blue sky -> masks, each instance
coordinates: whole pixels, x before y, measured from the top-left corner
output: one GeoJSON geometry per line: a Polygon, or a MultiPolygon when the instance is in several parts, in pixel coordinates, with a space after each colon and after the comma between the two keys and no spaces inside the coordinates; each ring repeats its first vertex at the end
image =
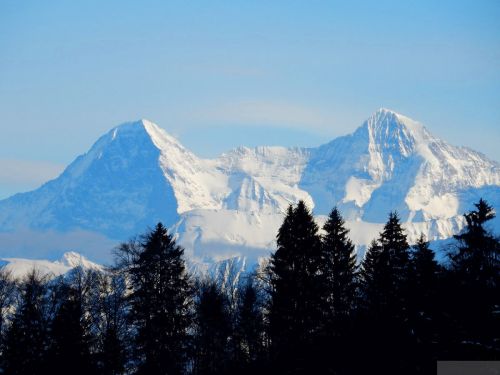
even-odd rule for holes
{"type": "Polygon", "coordinates": [[[78,155],[86,151],[99,136],[115,125],[138,118],[147,118],[157,123],[201,156],[213,156],[225,150],[243,144],[251,146],[261,144],[315,146],[352,131],[380,106],[390,108],[422,122],[436,135],[456,145],[467,145],[500,161],[500,1],[485,1],[240,1],[17,1],[5,0],[0,4],[0,198],[35,187],[43,181],[54,176],[78,155]]]}

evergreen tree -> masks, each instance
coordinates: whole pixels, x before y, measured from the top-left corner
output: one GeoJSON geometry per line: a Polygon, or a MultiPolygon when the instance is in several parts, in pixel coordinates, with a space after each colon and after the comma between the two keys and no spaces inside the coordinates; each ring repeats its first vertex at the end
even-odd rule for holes
{"type": "Polygon", "coordinates": [[[205,280],[199,283],[198,290],[198,298],[196,306],[195,358],[194,361],[194,374],[199,375],[213,375],[226,373],[229,369],[228,365],[230,357],[229,348],[229,342],[231,335],[231,317],[229,309],[229,302],[226,294],[223,293],[217,284],[211,280],[205,280]]]}
{"type": "Polygon", "coordinates": [[[500,257],[499,241],[485,228],[485,224],[496,216],[492,207],[485,200],[481,199],[475,206],[477,209],[464,214],[467,223],[465,229],[461,234],[454,236],[458,243],[458,251],[450,254],[451,268],[453,271],[461,273],[464,282],[481,284],[486,287],[493,287],[498,284],[500,257]]]}
{"type": "Polygon", "coordinates": [[[437,353],[436,343],[441,341],[439,334],[440,322],[443,318],[439,312],[440,300],[438,296],[441,273],[441,267],[435,259],[435,253],[429,247],[429,245],[423,233],[412,247],[411,258],[411,266],[409,297],[409,315],[411,331],[417,343],[416,354],[419,358],[417,363],[417,367],[422,374],[428,373],[434,370],[437,353]]]}
{"type": "Polygon", "coordinates": [[[412,263],[413,277],[415,285],[415,292],[419,291],[422,295],[418,298],[426,298],[435,290],[441,267],[435,259],[435,254],[433,250],[429,248],[429,243],[426,239],[424,234],[421,234],[416,243],[412,247],[411,257],[412,263]]]}
{"type": "Polygon", "coordinates": [[[407,308],[408,286],[410,266],[409,251],[409,246],[407,238],[401,225],[400,220],[396,212],[391,212],[378,241],[382,248],[382,268],[385,268],[383,278],[383,291],[385,295],[388,311],[386,312],[402,319],[406,319],[407,308]]]}
{"type": "Polygon", "coordinates": [[[384,295],[383,287],[386,283],[384,274],[386,261],[384,261],[385,254],[381,246],[377,240],[372,240],[366,251],[361,265],[359,277],[360,287],[360,296],[359,307],[356,324],[355,339],[358,343],[357,352],[362,353],[364,360],[360,362],[354,361],[352,363],[355,369],[352,373],[367,373],[372,372],[376,373],[381,370],[383,359],[381,361],[382,351],[381,345],[384,343],[385,333],[381,327],[381,321],[384,315],[383,307],[384,295]]]}
{"type": "Polygon", "coordinates": [[[126,300],[125,293],[126,289],[125,280],[119,275],[115,273],[101,275],[99,282],[99,292],[98,301],[96,305],[97,310],[94,314],[101,318],[98,319],[100,343],[99,367],[102,374],[109,375],[116,375],[125,373],[126,357],[126,338],[128,335],[128,328],[126,316],[126,300]]]}
{"type": "Polygon", "coordinates": [[[357,270],[355,248],[352,242],[348,237],[349,230],[345,228],[345,223],[336,207],[331,212],[323,228],[326,234],[322,237],[323,272],[326,280],[326,294],[329,317],[330,321],[344,318],[350,314],[354,307],[356,287],[356,276],[357,270]]]}
{"type": "Polygon", "coordinates": [[[236,346],[235,359],[237,363],[237,372],[239,373],[255,371],[263,359],[264,345],[264,323],[262,309],[259,299],[259,293],[253,281],[253,278],[249,278],[239,291],[238,303],[236,312],[235,327],[233,336],[236,346]]]}
{"type": "Polygon", "coordinates": [[[8,375],[44,374],[44,364],[46,355],[47,315],[48,306],[46,280],[38,272],[33,269],[24,279],[20,286],[20,300],[13,318],[12,323],[7,332],[3,360],[3,365],[4,373],[8,375]]]}
{"type": "Polygon", "coordinates": [[[355,248],[348,236],[349,230],[345,228],[345,223],[338,209],[334,208],[330,213],[328,218],[323,227],[325,233],[322,237],[322,260],[321,269],[324,285],[321,289],[323,290],[325,321],[326,325],[321,335],[321,339],[318,343],[317,348],[316,364],[319,368],[332,373],[340,373],[351,366],[353,345],[352,339],[354,326],[354,310],[357,298],[357,270],[355,248]],[[331,353],[335,353],[333,359],[331,353]]]}
{"type": "Polygon", "coordinates": [[[371,347],[369,361],[376,370],[387,374],[396,373],[409,373],[414,366],[412,339],[409,324],[409,306],[410,296],[409,283],[410,269],[409,246],[398,216],[395,212],[391,212],[377,241],[372,243],[366,255],[361,272],[365,308],[363,312],[364,344],[371,347]]]}
{"type": "Polygon", "coordinates": [[[309,356],[313,350],[311,344],[325,326],[323,303],[324,289],[324,280],[321,270],[322,257],[321,252],[321,243],[318,233],[318,227],[304,202],[300,201],[296,208],[289,207],[287,214],[277,236],[277,250],[271,257],[269,270],[270,278],[269,332],[271,340],[272,360],[283,372],[290,371],[302,371],[309,356]]]}
{"type": "Polygon", "coordinates": [[[377,240],[373,240],[367,249],[362,262],[360,273],[360,280],[362,295],[362,304],[365,310],[370,310],[372,314],[376,313],[380,308],[381,302],[381,288],[384,276],[382,247],[377,240]]]}
{"type": "Polygon", "coordinates": [[[131,288],[129,296],[131,307],[130,317],[137,333],[135,339],[135,351],[138,374],[181,374],[185,370],[188,341],[188,331],[191,321],[191,284],[185,268],[183,257],[184,250],[176,244],[163,225],[159,223],[155,229],[138,240],[121,245],[118,251],[119,260],[118,268],[125,272],[129,279],[131,288]]]}
{"type": "Polygon", "coordinates": [[[450,283],[449,294],[454,297],[450,314],[455,318],[459,355],[471,359],[500,359],[500,322],[498,312],[500,304],[500,243],[486,227],[486,223],[495,217],[494,209],[481,198],[473,210],[465,214],[466,226],[461,234],[454,236],[458,243],[457,251],[450,253],[450,283]]]}
{"type": "Polygon", "coordinates": [[[60,304],[51,325],[49,355],[48,353],[49,362],[48,367],[53,374],[66,374],[70,368],[72,374],[87,374],[96,372],[96,368],[93,363],[90,350],[90,337],[89,328],[87,324],[83,298],[81,291],[72,285],[70,285],[63,281],[60,287],[59,296],[60,304]]]}

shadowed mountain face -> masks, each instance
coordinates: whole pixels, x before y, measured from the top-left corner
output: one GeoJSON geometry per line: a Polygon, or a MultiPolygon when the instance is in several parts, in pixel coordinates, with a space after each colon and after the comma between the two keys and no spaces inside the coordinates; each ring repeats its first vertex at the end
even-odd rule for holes
{"type": "Polygon", "coordinates": [[[159,165],[160,151],[156,148],[142,123],[134,123],[120,126],[99,139],[88,153],[79,157],[56,179],[47,183],[35,191],[16,195],[1,203],[0,220],[3,230],[14,230],[19,227],[28,227],[39,230],[54,229],[61,231],[69,231],[79,229],[98,232],[112,238],[119,238],[143,231],[146,226],[156,221],[163,221],[171,225],[175,223],[177,206],[174,194],[159,165]]]}
{"type": "Polygon", "coordinates": [[[76,231],[94,233],[116,241],[124,240],[161,221],[170,227],[193,260],[208,262],[241,255],[253,259],[268,254],[274,247],[275,235],[288,205],[302,199],[312,208],[320,223],[335,204],[346,217],[355,243],[363,245],[376,235],[390,210],[397,209],[406,225],[411,240],[423,232],[431,239],[445,239],[458,231],[463,223],[461,216],[481,195],[495,207],[500,206],[500,165],[477,152],[464,148],[452,146],[434,136],[422,125],[406,117],[382,108],[353,133],[314,149],[277,147],[237,148],[213,160],[200,159],[155,124],[145,120],[116,127],[97,141],[88,153],[79,157],[56,179],[29,193],[18,194],[0,202],[0,244],[3,236],[9,236],[9,248],[0,246],[0,256],[21,256],[26,247],[22,237],[29,231],[62,233],[66,236],[76,231]],[[24,245],[16,245],[16,233],[20,233],[19,243],[24,245]]]}

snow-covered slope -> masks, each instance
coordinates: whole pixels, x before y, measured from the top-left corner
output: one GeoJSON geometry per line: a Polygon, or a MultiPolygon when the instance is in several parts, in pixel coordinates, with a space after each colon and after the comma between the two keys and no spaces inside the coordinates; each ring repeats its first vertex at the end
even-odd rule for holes
{"type": "MultiPolygon", "coordinates": [[[[79,157],[56,179],[29,193],[19,194],[0,202],[0,239],[9,232],[10,239],[17,233],[52,231],[65,234],[84,231],[97,234],[116,241],[125,240],[159,221],[169,225],[193,262],[208,263],[242,255],[251,263],[273,251],[276,232],[288,205],[302,199],[313,209],[320,224],[334,205],[338,205],[347,218],[353,239],[358,245],[366,245],[379,232],[390,210],[397,209],[404,221],[411,240],[423,232],[431,239],[446,239],[458,231],[463,224],[462,214],[481,196],[496,208],[500,207],[500,164],[475,151],[453,146],[435,137],[422,124],[387,109],[380,109],[352,134],[341,137],[317,148],[241,147],[228,152],[215,159],[203,159],[196,156],[158,126],[146,120],[118,126],[99,139],[89,152],[79,157]]],[[[23,239],[20,235],[18,247],[11,239],[7,248],[0,245],[0,256],[20,256],[23,239]]]]}
{"type": "Polygon", "coordinates": [[[362,219],[371,222],[382,222],[386,219],[387,210],[396,208],[405,221],[422,221],[453,218],[469,208],[468,191],[481,188],[486,192],[491,186],[497,193],[500,186],[500,165],[477,152],[464,148],[452,146],[430,134],[424,126],[406,117],[389,110],[380,109],[351,135],[338,138],[314,151],[301,181],[301,188],[310,192],[316,205],[316,213],[325,214],[331,209],[332,202],[336,202],[347,217],[362,219]]]}
{"type": "Polygon", "coordinates": [[[99,271],[105,270],[102,266],[90,261],[80,254],[73,252],[65,252],[59,261],[54,261],[40,260],[17,258],[4,258],[0,259],[0,265],[4,267],[15,278],[21,278],[33,270],[35,270],[42,275],[46,275],[50,277],[56,277],[64,274],[77,267],[99,271]]]}

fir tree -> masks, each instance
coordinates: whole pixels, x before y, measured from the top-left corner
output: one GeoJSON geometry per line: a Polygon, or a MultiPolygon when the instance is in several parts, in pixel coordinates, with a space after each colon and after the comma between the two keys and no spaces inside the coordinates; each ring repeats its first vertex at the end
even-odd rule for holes
{"type": "Polygon", "coordinates": [[[423,374],[431,372],[434,370],[437,353],[436,343],[441,341],[439,335],[440,321],[443,318],[439,312],[440,300],[438,296],[439,290],[439,281],[442,271],[441,267],[435,259],[435,252],[429,248],[429,245],[423,233],[412,247],[411,256],[411,266],[409,296],[409,315],[411,331],[416,341],[416,354],[418,357],[417,366],[423,374]]]}
{"type": "Polygon", "coordinates": [[[324,306],[325,321],[326,325],[317,346],[317,355],[315,359],[315,365],[319,370],[332,373],[341,373],[351,367],[353,348],[351,338],[353,334],[355,309],[357,297],[357,270],[355,248],[348,236],[349,231],[345,227],[345,223],[338,209],[334,207],[323,227],[325,233],[322,237],[322,254],[321,271],[322,275],[324,306]]]}
{"type": "Polygon", "coordinates": [[[488,230],[484,224],[495,217],[494,209],[482,199],[475,205],[476,209],[465,214],[466,226],[461,234],[454,236],[458,243],[457,251],[450,253],[450,285],[449,292],[453,297],[453,307],[449,313],[456,318],[456,327],[459,355],[471,359],[500,359],[500,324],[498,310],[500,303],[500,242],[488,230]]]}
{"type": "Polygon", "coordinates": [[[237,305],[234,334],[234,338],[236,346],[236,354],[235,358],[237,363],[238,372],[250,371],[258,366],[259,362],[263,360],[264,342],[264,323],[261,305],[259,298],[259,293],[253,281],[253,277],[249,279],[238,292],[239,296],[237,305]]]}
{"type": "Polygon", "coordinates": [[[382,281],[384,277],[383,272],[382,248],[377,240],[373,240],[367,249],[362,262],[360,273],[360,281],[362,293],[362,304],[365,309],[369,309],[373,314],[380,309],[381,299],[380,295],[381,291],[382,281]]]}
{"type": "Polygon", "coordinates": [[[125,370],[126,360],[126,339],[128,335],[128,328],[126,316],[126,311],[127,307],[125,294],[126,290],[125,280],[119,274],[113,273],[101,275],[99,282],[99,292],[96,315],[100,317],[98,321],[100,341],[100,352],[99,365],[101,373],[107,375],[114,375],[123,374],[125,370]]]}
{"type": "Polygon", "coordinates": [[[360,300],[356,323],[356,333],[355,337],[358,344],[357,351],[363,353],[364,361],[360,362],[353,361],[352,363],[356,370],[352,373],[367,373],[375,370],[380,370],[381,346],[385,333],[380,327],[380,322],[384,314],[383,309],[383,287],[385,283],[385,261],[383,260],[384,254],[381,246],[377,240],[372,240],[364,255],[359,275],[360,289],[360,300]]]}
{"type": "Polygon", "coordinates": [[[422,319],[429,319],[429,316],[426,316],[430,311],[435,309],[439,278],[442,272],[442,268],[435,259],[435,254],[433,250],[429,248],[429,243],[422,233],[416,243],[412,246],[411,257],[411,292],[414,312],[419,315],[422,319]]]}
{"type": "MultiPolygon", "coordinates": [[[[321,243],[318,233],[318,227],[304,202],[300,201],[296,208],[289,207],[287,214],[277,236],[277,250],[271,257],[269,270],[271,287],[270,293],[269,319],[273,361],[277,366],[281,365],[298,368],[302,368],[309,354],[307,350],[313,350],[310,345],[325,326],[324,312],[323,308],[324,280],[321,271],[321,243]]],[[[285,367],[281,371],[287,371],[285,367]]]]}
{"type": "Polygon", "coordinates": [[[196,306],[196,320],[195,345],[194,374],[199,375],[213,375],[226,373],[229,368],[228,366],[230,357],[229,348],[229,341],[231,334],[231,317],[228,298],[214,281],[210,280],[205,280],[199,283],[198,290],[198,300],[196,306]]]}
{"type": "Polygon", "coordinates": [[[191,284],[185,268],[183,257],[184,250],[176,244],[163,225],[159,223],[154,230],[144,236],[138,241],[132,241],[121,246],[118,251],[119,261],[118,268],[125,272],[129,279],[131,287],[129,296],[131,307],[130,317],[137,333],[135,339],[135,347],[137,370],[138,374],[181,374],[185,370],[188,339],[188,331],[191,321],[191,284]]]}
{"type": "Polygon", "coordinates": [[[465,229],[461,234],[454,236],[458,243],[458,251],[450,254],[451,268],[453,271],[460,272],[464,282],[478,283],[482,284],[486,287],[496,286],[498,282],[500,262],[500,256],[499,241],[485,228],[485,224],[496,216],[492,207],[485,200],[481,199],[475,206],[477,209],[464,214],[467,223],[465,229]]]}
{"type": "Polygon", "coordinates": [[[377,241],[373,242],[368,251],[364,260],[361,274],[365,304],[363,315],[365,333],[363,339],[366,345],[372,346],[370,362],[377,371],[389,374],[394,373],[407,373],[413,365],[411,334],[409,323],[409,279],[410,271],[409,246],[398,216],[394,211],[389,217],[377,241]]]}
{"type": "Polygon", "coordinates": [[[332,321],[337,318],[341,319],[349,315],[352,311],[354,307],[356,287],[356,276],[357,270],[355,248],[348,236],[349,230],[345,228],[345,223],[338,210],[335,207],[331,212],[323,228],[326,234],[322,237],[323,272],[325,277],[327,297],[328,312],[332,321]]]}
{"type": "Polygon", "coordinates": [[[110,324],[103,333],[102,344],[102,357],[101,371],[103,375],[116,375],[123,374],[125,370],[125,349],[116,326],[110,324]]]}
{"type": "Polygon", "coordinates": [[[80,290],[63,282],[60,288],[59,295],[60,304],[51,325],[49,355],[48,353],[49,362],[48,367],[53,374],[66,374],[70,368],[73,374],[87,374],[97,372],[91,357],[90,346],[91,339],[86,319],[83,297],[80,290]]]}
{"type": "Polygon", "coordinates": [[[3,365],[4,373],[9,375],[44,374],[44,368],[46,355],[47,335],[47,314],[48,306],[46,280],[37,271],[33,270],[24,278],[20,286],[20,301],[13,318],[12,323],[7,332],[3,358],[3,365]]]}
{"type": "Polygon", "coordinates": [[[383,272],[382,290],[385,295],[388,311],[386,312],[404,319],[407,307],[408,278],[410,269],[409,246],[407,238],[401,225],[400,220],[396,212],[389,213],[389,218],[380,236],[379,240],[382,250],[382,257],[381,257],[383,272]]]}

